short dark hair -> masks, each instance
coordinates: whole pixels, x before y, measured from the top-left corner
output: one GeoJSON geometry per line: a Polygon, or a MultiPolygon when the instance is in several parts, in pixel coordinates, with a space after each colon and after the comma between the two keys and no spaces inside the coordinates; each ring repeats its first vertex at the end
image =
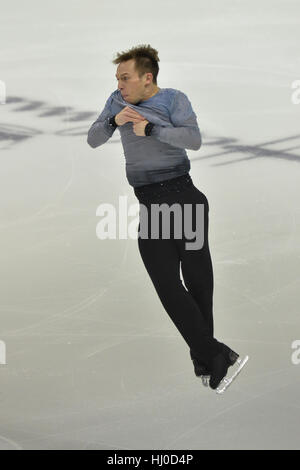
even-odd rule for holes
{"type": "Polygon", "coordinates": [[[151,72],[153,76],[153,83],[157,86],[157,76],[159,71],[159,67],[158,62],[159,62],[158,51],[150,46],[149,44],[147,45],[142,44],[132,48],[126,52],[117,53],[117,57],[112,61],[114,64],[118,64],[134,58],[135,64],[135,69],[137,72],[140,79],[145,73],[151,72]]]}

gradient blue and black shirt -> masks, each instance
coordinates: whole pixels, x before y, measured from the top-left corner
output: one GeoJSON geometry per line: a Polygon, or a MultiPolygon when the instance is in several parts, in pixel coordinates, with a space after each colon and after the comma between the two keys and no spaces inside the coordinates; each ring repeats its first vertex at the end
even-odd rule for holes
{"type": "Polygon", "coordinates": [[[122,96],[120,90],[115,90],[107,100],[104,108],[97,119],[91,126],[88,132],[87,142],[93,149],[103,144],[112,136],[117,128],[120,133],[126,164],[126,174],[129,184],[135,187],[158,182],[177,177],[189,172],[190,168],[190,162],[185,149],[199,150],[201,143],[201,136],[196,115],[186,94],[173,88],[161,88],[157,93],[148,99],[135,104],[127,102],[122,96]],[[109,119],[117,114],[126,106],[130,107],[155,125],[150,136],[137,136],[133,130],[133,122],[128,122],[114,129],[109,124],[109,119]]]}

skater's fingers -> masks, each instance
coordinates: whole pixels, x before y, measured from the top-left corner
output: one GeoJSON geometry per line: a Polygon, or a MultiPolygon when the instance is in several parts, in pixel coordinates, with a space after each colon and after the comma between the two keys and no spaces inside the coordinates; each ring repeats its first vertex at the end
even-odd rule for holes
{"type": "Polygon", "coordinates": [[[130,117],[144,117],[142,116],[137,112],[131,108],[130,107],[126,107],[125,109],[124,107],[125,113],[126,115],[130,117]]]}

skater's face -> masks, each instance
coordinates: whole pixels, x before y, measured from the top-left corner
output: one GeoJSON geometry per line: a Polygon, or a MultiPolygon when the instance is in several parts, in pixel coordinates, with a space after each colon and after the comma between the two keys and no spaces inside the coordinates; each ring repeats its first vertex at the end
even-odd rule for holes
{"type": "Polygon", "coordinates": [[[118,87],[125,101],[134,104],[140,101],[147,99],[156,92],[158,88],[153,82],[153,76],[151,72],[145,74],[140,78],[137,71],[135,69],[135,63],[134,59],[133,59],[120,63],[117,69],[116,76],[118,83],[118,87]]]}

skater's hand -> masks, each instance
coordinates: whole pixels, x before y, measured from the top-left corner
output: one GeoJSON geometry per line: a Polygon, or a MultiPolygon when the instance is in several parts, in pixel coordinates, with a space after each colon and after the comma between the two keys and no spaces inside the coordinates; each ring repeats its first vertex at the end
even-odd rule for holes
{"type": "Polygon", "coordinates": [[[126,123],[129,122],[137,123],[143,121],[145,118],[129,106],[127,106],[115,116],[115,121],[118,126],[121,126],[126,123]]]}
{"type": "Polygon", "coordinates": [[[145,129],[146,125],[150,122],[148,120],[144,119],[143,121],[139,122],[137,122],[133,123],[133,129],[134,133],[138,136],[145,136],[145,129]]]}

